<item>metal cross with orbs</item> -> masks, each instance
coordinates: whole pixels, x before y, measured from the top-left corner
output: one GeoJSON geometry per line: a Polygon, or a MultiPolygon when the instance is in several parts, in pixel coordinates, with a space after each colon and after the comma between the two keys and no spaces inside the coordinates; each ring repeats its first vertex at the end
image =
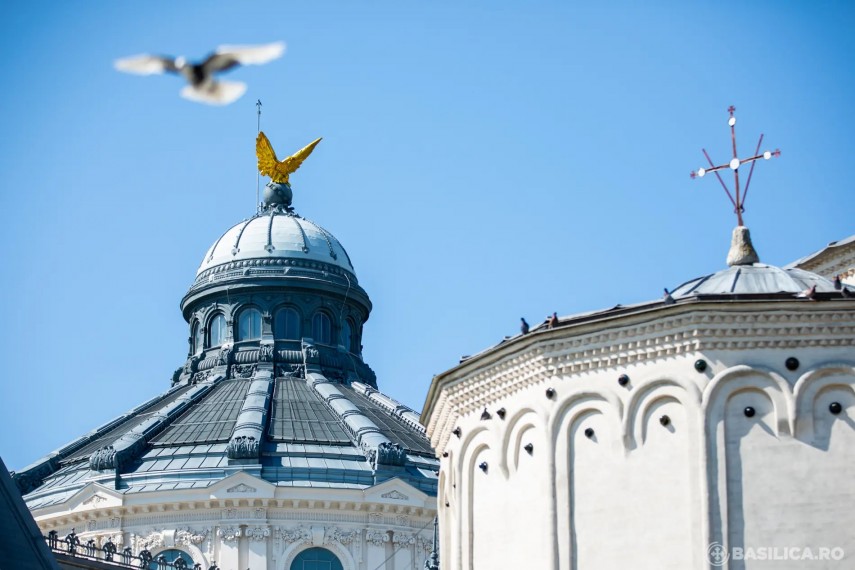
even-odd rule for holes
{"type": "Polygon", "coordinates": [[[733,205],[737,218],[738,226],[743,226],[742,214],[744,210],[744,205],[756,161],[762,158],[767,160],[773,157],[779,157],[781,153],[777,148],[774,152],[765,151],[761,154],[760,149],[763,139],[763,134],[761,134],[754,156],[742,159],[738,158],[736,143],[735,130],[736,119],[734,115],[735,107],[731,105],[728,109],[730,116],[728,121],[731,131],[733,158],[726,164],[715,166],[706,150],[702,150],[710,165],[708,169],[700,168],[696,171],[691,172],[691,178],[702,177],[711,172],[715,174],[733,205]],[[735,182],[735,196],[730,191],[718,171],[729,167],[734,172],[735,182]],[[744,192],[740,193],[739,167],[747,163],[752,163],[745,186],[744,192]]]}

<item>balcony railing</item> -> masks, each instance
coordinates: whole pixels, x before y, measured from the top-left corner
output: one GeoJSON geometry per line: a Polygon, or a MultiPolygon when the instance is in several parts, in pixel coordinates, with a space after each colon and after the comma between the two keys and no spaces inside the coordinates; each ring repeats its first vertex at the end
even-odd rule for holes
{"type": "MultiPolygon", "coordinates": [[[[55,553],[98,562],[113,565],[119,568],[154,570],[191,570],[188,562],[182,558],[170,562],[162,555],[155,557],[149,550],[144,549],[134,556],[131,547],[126,547],[120,551],[115,543],[110,539],[100,547],[95,546],[95,539],[90,539],[84,544],[73,529],[67,536],[61,539],[56,531],[52,531],[45,537],[48,547],[55,553]]],[[[201,563],[195,563],[191,569],[195,570],[203,570],[201,563]]],[[[218,566],[214,564],[207,570],[219,570],[218,566]]]]}

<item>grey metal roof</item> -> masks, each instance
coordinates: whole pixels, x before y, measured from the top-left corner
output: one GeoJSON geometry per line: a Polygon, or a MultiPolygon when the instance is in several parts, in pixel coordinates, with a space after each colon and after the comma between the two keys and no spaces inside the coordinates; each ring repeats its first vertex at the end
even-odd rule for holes
{"type": "Polygon", "coordinates": [[[829,250],[845,246],[854,242],[855,242],[855,235],[840,240],[829,242],[827,246],[819,250],[792,262],[783,267],[786,269],[797,267],[802,265],[808,262],[829,250]]]}
{"type": "Polygon", "coordinates": [[[322,401],[315,391],[311,390],[301,378],[280,378],[276,380],[271,421],[269,425],[268,436],[272,441],[299,442],[318,442],[350,445],[352,441],[339,420],[322,401]]]}
{"type": "Polygon", "coordinates": [[[163,433],[152,441],[152,445],[219,442],[228,442],[249,387],[249,382],[242,380],[228,380],[222,382],[198,403],[183,415],[163,433]]]}
{"type": "Polygon", "coordinates": [[[24,498],[31,509],[63,503],[94,481],[123,493],[137,493],[173,489],[206,487],[253,463],[263,478],[277,485],[305,487],[367,488],[390,476],[398,476],[425,493],[436,494],[438,463],[414,411],[364,384],[331,381],[318,373],[307,374],[307,378],[284,376],[272,380],[269,373],[259,372],[247,379],[226,379],[218,374],[203,382],[172,389],[34,464],[35,474],[23,472],[22,476],[39,476],[38,483],[24,498]],[[128,449],[133,455],[116,470],[94,470],[88,459],[114,443],[127,440],[129,434],[140,434],[143,445],[128,449]],[[246,416],[260,422],[262,440],[255,461],[229,455],[246,416]],[[405,452],[405,459],[390,471],[378,462],[377,447],[399,445],[405,452]],[[272,397],[265,399],[258,390],[270,381],[272,397]],[[163,425],[152,433],[138,431],[142,425],[163,425]],[[253,416],[252,408],[262,402],[267,410],[253,416]]]}
{"type": "Polygon", "coordinates": [[[675,298],[693,295],[757,295],[786,293],[797,294],[815,286],[818,293],[833,293],[837,291],[831,281],[814,273],[795,268],[785,269],[760,263],[749,265],[733,266],[715,273],[690,280],[671,291],[671,295],[675,298]]]}

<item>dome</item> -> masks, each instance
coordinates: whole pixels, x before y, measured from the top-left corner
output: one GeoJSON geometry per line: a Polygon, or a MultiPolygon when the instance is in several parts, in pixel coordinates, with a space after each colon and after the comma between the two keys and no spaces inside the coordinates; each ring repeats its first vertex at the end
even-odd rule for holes
{"type": "Polygon", "coordinates": [[[781,268],[760,263],[755,263],[748,265],[738,265],[704,276],[693,279],[675,288],[670,294],[675,298],[697,295],[744,295],[797,294],[816,286],[816,293],[840,293],[830,280],[817,274],[797,268],[781,268]]]}
{"type": "Polygon", "coordinates": [[[260,259],[281,260],[287,259],[319,262],[337,267],[354,275],[354,269],[346,252],[340,242],[329,232],[317,224],[292,212],[272,210],[268,213],[258,214],[231,227],[208,249],[197,271],[197,279],[208,270],[232,262],[260,259]]]}

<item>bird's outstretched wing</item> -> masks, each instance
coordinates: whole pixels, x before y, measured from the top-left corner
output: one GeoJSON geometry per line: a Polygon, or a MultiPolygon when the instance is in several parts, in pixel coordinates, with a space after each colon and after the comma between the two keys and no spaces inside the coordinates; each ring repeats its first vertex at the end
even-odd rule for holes
{"type": "Polygon", "coordinates": [[[177,72],[177,68],[174,59],[168,57],[143,54],[137,56],[133,56],[116,60],[113,65],[117,70],[125,72],[143,75],[158,74],[166,72],[177,72]]]}
{"type": "Polygon", "coordinates": [[[303,162],[312,152],[317,145],[322,139],[318,138],[278,164],[280,172],[284,170],[286,172],[286,176],[294,172],[300,167],[303,162]]]}
{"type": "Polygon", "coordinates": [[[254,46],[225,45],[218,47],[216,51],[205,60],[202,65],[207,72],[211,73],[225,71],[241,65],[263,64],[278,58],[282,56],[285,50],[285,45],[282,41],[269,44],[254,46]]]}
{"type": "Polygon", "coordinates": [[[201,86],[186,85],[181,91],[181,96],[187,99],[198,102],[205,103],[212,105],[226,105],[232,103],[243,95],[247,88],[246,84],[240,82],[218,81],[213,81],[201,86]]]}
{"type": "Polygon", "coordinates": [[[287,182],[287,174],[283,180],[279,180],[280,177],[277,171],[278,160],[270,142],[264,133],[260,131],[257,137],[256,146],[256,151],[258,162],[258,169],[261,174],[265,176],[269,176],[273,181],[278,183],[283,182],[287,182]]]}
{"type": "Polygon", "coordinates": [[[269,140],[263,132],[259,132],[256,145],[256,150],[258,161],[258,169],[261,174],[270,177],[274,183],[288,183],[289,179],[289,175],[297,170],[305,159],[311,154],[315,147],[321,140],[320,137],[281,162],[277,158],[275,153],[269,140]]]}

